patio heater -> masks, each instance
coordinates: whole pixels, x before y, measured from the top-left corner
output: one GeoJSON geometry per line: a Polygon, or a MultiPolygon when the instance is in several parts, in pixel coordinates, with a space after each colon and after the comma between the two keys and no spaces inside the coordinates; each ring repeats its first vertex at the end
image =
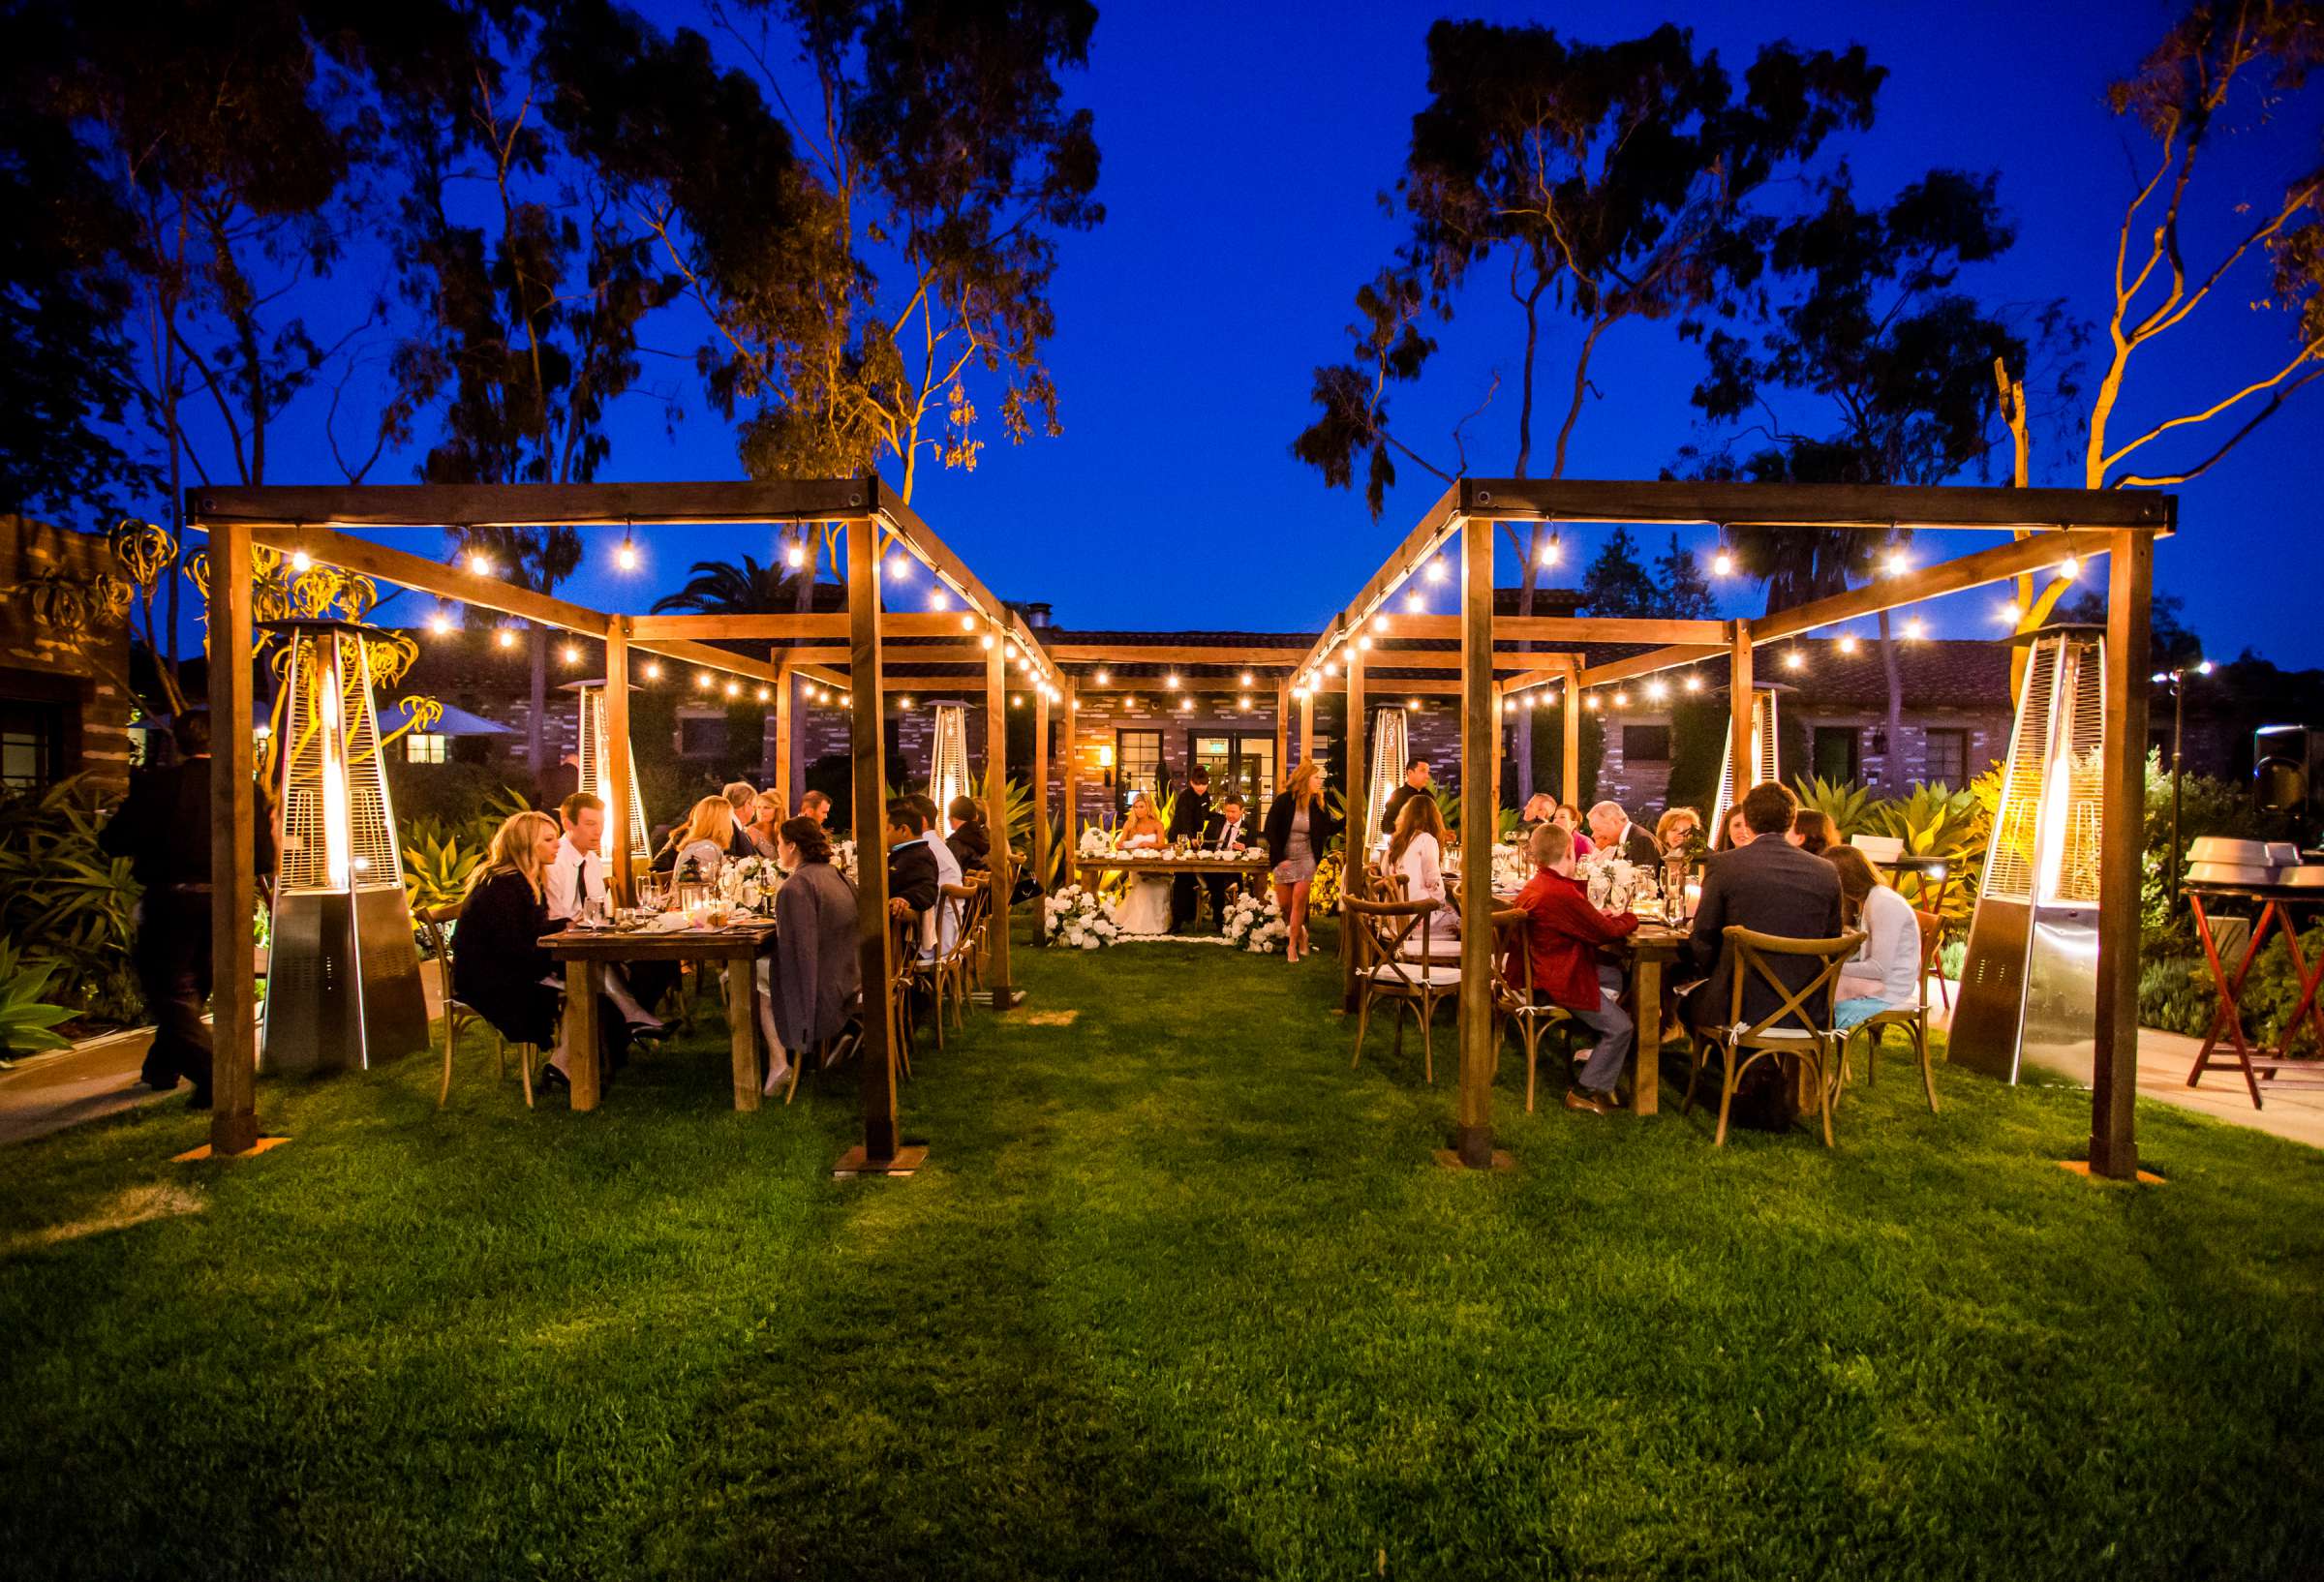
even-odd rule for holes
{"type": "Polygon", "coordinates": [[[1950,1059],[2014,1083],[2026,1057],[2093,1059],[2096,982],[2098,877],[2104,693],[2102,627],[2049,627],[2032,635],[1982,884],[1972,922],[1950,1038],[1950,1059]]]}
{"type": "MultiPolygon", "coordinates": [[[[1773,688],[1755,688],[1752,695],[1751,737],[1747,751],[1754,778],[1745,786],[1781,780],[1778,748],[1777,696],[1773,688]]],[[[1734,746],[1731,717],[1723,750],[1716,804],[1717,816],[1724,819],[1740,799],[1734,783],[1734,746]]]]}
{"type": "MultiPolygon", "coordinates": [[[[604,681],[584,681],[567,684],[567,689],[576,693],[578,704],[576,749],[579,786],[601,801],[608,814],[600,837],[599,857],[610,866],[614,853],[614,837],[610,822],[616,771],[608,740],[604,681]]],[[[652,862],[648,820],[642,803],[633,749],[623,753],[628,777],[629,840],[634,873],[644,873],[652,862]]]]}
{"type": "MultiPolygon", "coordinates": [[[[934,727],[931,757],[930,799],[934,802],[941,817],[954,798],[974,794],[969,773],[965,733],[965,710],[960,704],[940,704],[933,707],[934,727]]],[[[998,723],[988,721],[988,730],[1004,728],[998,723]]]]}
{"type": "Polygon", "coordinates": [[[427,1045],[428,1016],[382,758],[364,631],[352,624],[325,619],[264,623],[264,629],[282,634],[287,645],[280,805],[283,823],[272,914],[260,1066],[269,1072],[305,1073],[364,1069],[427,1045]]]}
{"type": "Polygon", "coordinates": [[[1384,844],[1391,833],[1381,826],[1384,806],[1400,783],[1409,758],[1407,713],[1401,708],[1384,708],[1376,711],[1371,740],[1371,757],[1366,803],[1367,835],[1364,849],[1373,850],[1384,844]]]}

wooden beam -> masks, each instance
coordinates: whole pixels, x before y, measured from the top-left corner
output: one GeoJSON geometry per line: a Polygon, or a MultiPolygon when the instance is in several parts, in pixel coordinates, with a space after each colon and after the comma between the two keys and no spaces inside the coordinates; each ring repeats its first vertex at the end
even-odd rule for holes
{"type": "MultiPolygon", "coordinates": [[[[1492,627],[1496,662],[1507,654],[1538,660],[1540,653],[1500,649],[1497,645],[1532,642],[1595,643],[1725,643],[1728,624],[1715,620],[1686,620],[1517,616],[1497,616],[1492,627]]],[[[1464,634],[1461,619],[1451,616],[1396,614],[1389,616],[1386,632],[1374,630],[1374,661],[1380,661],[1380,647],[1404,642],[1459,642],[1464,634]]],[[[1465,649],[1451,652],[1447,657],[1457,658],[1465,649]]]]}
{"type": "MultiPolygon", "coordinates": [[[[885,827],[886,783],[881,696],[876,686],[864,686],[853,691],[851,728],[853,831],[857,843],[857,882],[864,1032],[860,1056],[863,1137],[861,1151],[866,1164],[876,1168],[896,1159],[899,1143],[893,1001],[887,989],[895,968],[891,962],[885,827]]],[[[869,523],[858,522],[847,529],[847,579],[852,644],[851,674],[876,678],[880,668],[879,588],[876,537],[869,523]]],[[[809,1051],[798,1050],[791,1057],[806,1058],[809,1051]]]]}
{"type": "Polygon", "coordinates": [[[1049,887],[1049,871],[1046,862],[1050,837],[1049,782],[1052,760],[1050,742],[1051,724],[1049,694],[1047,688],[1035,688],[1033,697],[1034,730],[1031,770],[1032,802],[1031,846],[1030,853],[1035,879],[1045,894],[1049,887]]]}
{"type": "Polygon", "coordinates": [[[775,666],[765,659],[697,642],[668,639],[647,641],[638,639],[632,632],[629,645],[637,649],[674,661],[681,665],[771,684],[776,676],[775,666]]]}
{"type": "MultiPolygon", "coordinates": [[[[994,837],[990,843],[992,923],[987,932],[986,979],[994,1011],[1006,1010],[1017,999],[1010,982],[1010,897],[1014,882],[1010,865],[1005,813],[1007,788],[1006,772],[1007,701],[1008,680],[1004,658],[1005,645],[997,642],[986,654],[984,703],[986,725],[985,763],[985,803],[994,837]]],[[[1005,629],[1005,621],[996,619],[993,628],[996,636],[1005,629]]]]}
{"type": "Polygon", "coordinates": [[[794,720],[797,682],[789,662],[778,660],[776,667],[776,765],[775,787],[782,818],[788,819],[797,811],[793,790],[794,720]]]}
{"type": "Polygon", "coordinates": [[[1069,883],[1078,883],[1078,871],[1072,866],[1080,836],[1078,820],[1078,786],[1080,740],[1078,726],[1078,683],[1069,676],[1063,684],[1063,724],[1064,736],[1061,799],[1062,834],[1065,850],[1065,866],[1060,875],[1069,883]]]}
{"type": "Polygon", "coordinates": [[[1570,656],[1567,662],[1561,724],[1562,778],[1560,801],[1579,807],[1586,805],[1580,787],[1580,722],[1582,708],[1581,671],[1578,656],[1570,656]]]}
{"type": "Polygon", "coordinates": [[[1045,650],[1055,663],[1101,666],[1142,664],[1183,664],[1274,670],[1288,674],[1297,668],[1304,650],[1293,648],[1253,648],[1226,645],[1183,644],[1120,644],[1058,643],[1045,650]]]}
{"type": "Polygon", "coordinates": [[[2099,528],[2168,533],[2175,529],[2177,497],[2141,491],[1977,487],[1606,480],[1466,479],[1455,485],[1453,510],[1505,519],[1614,523],[1793,526],[1877,530],[2099,528]]]}
{"type": "Polygon", "coordinates": [[[877,505],[877,480],[732,482],[217,487],[197,490],[189,515],[209,523],[319,524],[387,528],[538,527],[648,524],[746,524],[850,520],[867,514],[877,505]]]}
{"type": "Polygon", "coordinates": [[[2111,541],[2108,535],[2078,532],[2064,534],[2051,532],[1999,545],[1962,557],[1881,579],[1862,587],[1751,621],[1753,642],[1762,644],[1907,604],[1984,586],[2054,565],[2071,556],[2089,557],[2105,551],[2111,541]]]}
{"type": "Polygon", "coordinates": [[[1715,657],[1730,652],[1731,642],[1713,645],[1680,645],[1659,649],[1583,669],[1579,673],[1579,685],[1591,686],[1631,680],[1715,657]]]}
{"type": "Polygon", "coordinates": [[[633,905],[634,884],[630,833],[634,755],[630,731],[629,666],[625,618],[614,617],[606,637],[606,682],[603,702],[606,736],[605,754],[610,798],[606,812],[611,837],[611,882],[617,905],[633,905]]]}
{"type": "Polygon", "coordinates": [[[212,724],[210,853],[213,970],[210,1148],[218,1157],[247,1153],[260,1139],[255,1110],[257,1021],[254,918],[257,906],[255,833],[259,817],[272,814],[258,797],[253,686],[254,601],[251,530],[244,524],[225,523],[211,529],[208,562],[210,651],[208,706],[212,724]]]}
{"type": "MultiPolygon", "coordinates": [[[[842,612],[711,615],[653,615],[633,617],[633,636],[646,639],[733,640],[798,646],[820,640],[841,656],[850,639],[848,617],[842,612]]],[[[903,638],[950,638],[974,643],[973,632],[985,628],[979,618],[951,613],[882,612],[880,626],[883,641],[903,638]],[[963,619],[973,625],[963,629],[963,619]]]]}
{"type": "Polygon", "coordinates": [[[879,518],[889,530],[981,612],[993,620],[1003,632],[1015,634],[1024,648],[1035,656],[1034,668],[1054,685],[1057,679],[1053,661],[1049,660],[1037,634],[1020,616],[983,585],[968,567],[892,489],[874,479],[879,518]]]}
{"type": "Polygon", "coordinates": [[[1735,807],[1740,806],[1753,784],[1758,758],[1752,745],[1754,705],[1752,624],[1740,620],[1734,623],[1729,680],[1729,747],[1732,770],[1730,781],[1731,804],[1719,808],[1710,829],[1714,838],[1735,807]]]}
{"type": "Polygon", "coordinates": [[[2138,1165],[2134,1113],[2139,1031],[2138,991],[2151,648],[2153,539],[2127,530],[2117,534],[2109,564],[2101,779],[2098,942],[2090,1167],[2093,1173],[2120,1180],[2135,1180],[2138,1165]]]}
{"type": "MultiPolygon", "coordinates": [[[[601,639],[612,618],[594,609],[510,585],[505,580],[320,527],[254,527],[249,530],[250,543],[290,554],[302,551],[319,563],[478,608],[601,639]]],[[[221,527],[210,528],[214,540],[221,527]]]]}
{"type": "MultiPolygon", "coordinates": [[[[1344,897],[1366,897],[1366,829],[1365,803],[1368,790],[1366,708],[1362,652],[1351,644],[1346,652],[1345,667],[1347,784],[1343,799],[1348,822],[1344,833],[1342,890],[1344,897]]],[[[1355,919],[1343,909],[1339,933],[1343,969],[1343,1009],[1350,1012],[1357,1010],[1357,953],[1354,947],[1355,919]]]]}
{"type": "Polygon", "coordinates": [[[1303,761],[1318,758],[1315,740],[1315,706],[1314,693],[1311,687],[1300,700],[1300,754],[1303,761]]]}
{"type": "Polygon", "coordinates": [[[1319,667],[1341,637],[1355,633],[1405,577],[1424,562],[1456,529],[1455,510],[1460,491],[1454,486],[1439,497],[1350,604],[1341,611],[1297,665],[1302,673],[1319,667]]]}
{"type": "Polygon", "coordinates": [[[1462,522],[1463,707],[1461,813],[1462,884],[1458,1037],[1458,1095],[1454,1151],[1463,1167],[1488,1171],[1492,1165],[1492,1082],[1501,1037],[1493,1007],[1493,897],[1490,884],[1497,801],[1498,721],[1489,659],[1493,637],[1494,520],[1471,515],[1462,522]]]}
{"type": "MultiPolygon", "coordinates": [[[[1268,799],[1271,806],[1272,797],[1282,786],[1291,767],[1288,761],[1289,745],[1290,688],[1288,681],[1277,684],[1275,689],[1274,727],[1274,757],[1272,775],[1273,789],[1268,799]]],[[[1264,808],[1254,808],[1250,810],[1254,817],[1264,815],[1264,808]]]]}

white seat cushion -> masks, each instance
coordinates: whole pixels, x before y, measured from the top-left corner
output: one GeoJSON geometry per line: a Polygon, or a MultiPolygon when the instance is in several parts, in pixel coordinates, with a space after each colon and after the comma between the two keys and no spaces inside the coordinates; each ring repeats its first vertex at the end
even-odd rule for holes
{"type": "MultiPolygon", "coordinates": [[[[1430,937],[1425,955],[1425,959],[1457,961],[1461,958],[1462,943],[1456,938],[1430,937]]],[[[1416,935],[1404,942],[1397,954],[1407,959],[1423,959],[1421,938],[1416,935]]]]}
{"type": "Polygon", "coordinates": [[[1458,966],[1422,965],[1419,964],[1399,965],[1384,963],[1372,969],[1370,976],[1377,982],[1396,986],[1418,987],[1423,983],[1432,988],[1457,987],[1462,977],[1458,966]]]}
{"type": "MultiPolygon", "coordinates": [[[[1821,1033],[1814,1033],[1795,1027],[1772,1027],[1758,1031],[1755,1036],[1759,1039],[1776,1040],[1811,1040],[1822,1037],[1821,1033]]],[[[1739,1037],[1751,1033],[1751,1025],[1746,1023],[1736,1023],[1728,1030],[1731,1036],[1739,1037]]]]}

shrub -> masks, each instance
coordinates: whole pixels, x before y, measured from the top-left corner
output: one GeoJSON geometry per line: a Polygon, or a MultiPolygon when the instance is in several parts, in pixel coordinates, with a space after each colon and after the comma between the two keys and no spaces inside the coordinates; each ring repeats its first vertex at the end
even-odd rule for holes
{"type": "Polygon", "coordinates": [[[99,847],[98,799],[84,778],[76,776],[38,795],[22,795],[0,803],[0,940],[15,945],[26,965],[50,965],[53,981],[46,989],[58,1003],[96,1020],[126,1023],[138,1020],[143,1008],[130,961],[138,891],[128,859],[111,857],[99,847]]]}
{"type": "Polygon", "coordinates": [[[0,1053],[24,1053],[67,1048],[67,1041],[51,1029],[75,1015],[70,1008],[44,1002],[44,994],[58,966],[53,962],[22,963],[14,945],[0,940],[0,1053]]]}

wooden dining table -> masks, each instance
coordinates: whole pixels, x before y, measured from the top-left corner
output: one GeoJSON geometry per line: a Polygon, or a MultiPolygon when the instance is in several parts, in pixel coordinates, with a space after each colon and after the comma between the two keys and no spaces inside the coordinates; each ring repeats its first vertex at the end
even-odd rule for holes
{"type": "Polygon", "coordinates": [[[1632,1011],[1637,1029],[1633,1094],[1634,1113],[1652,1116],[1659,1110],[1659,1072],[1662,1044],[1662,990],[1666,969],[1683,959],[1689,929],[1658,921],[1642,920],[1635,932],[1605,949],[1627,960],[1632,990],[1632,1011]]]}
{"type": "Polygon", "coordinates": [[[726,997],[731,1045],[735,1110],[753,1110],[760,1109],[759,1030],[756,959],[772,953],[777,933],[772,920],[750,919],[717,928],[648,929],[570,928],[540,940],[551,956],[565,964],[566,987],[564,1024],[572,1110],[595,1110],[599,1101],[601,1083],[596,1056],[598,1002],[607,966],[635,961],[727,962],[726,997]]]}
{"type": "Polygon", "coordinates": [[[1118,871],[1134,878],[1205,874],[1225,874],[1238,876],[1248,881],[1263,881],[1270,866],[1263,849],[1245,855],[1210,854],[1168,859],[1143,858],[1120,855],[1076,859],[1075,866],[1078,879],[1085,889],[1094,889],[1105,873],[1118,871]]]}

